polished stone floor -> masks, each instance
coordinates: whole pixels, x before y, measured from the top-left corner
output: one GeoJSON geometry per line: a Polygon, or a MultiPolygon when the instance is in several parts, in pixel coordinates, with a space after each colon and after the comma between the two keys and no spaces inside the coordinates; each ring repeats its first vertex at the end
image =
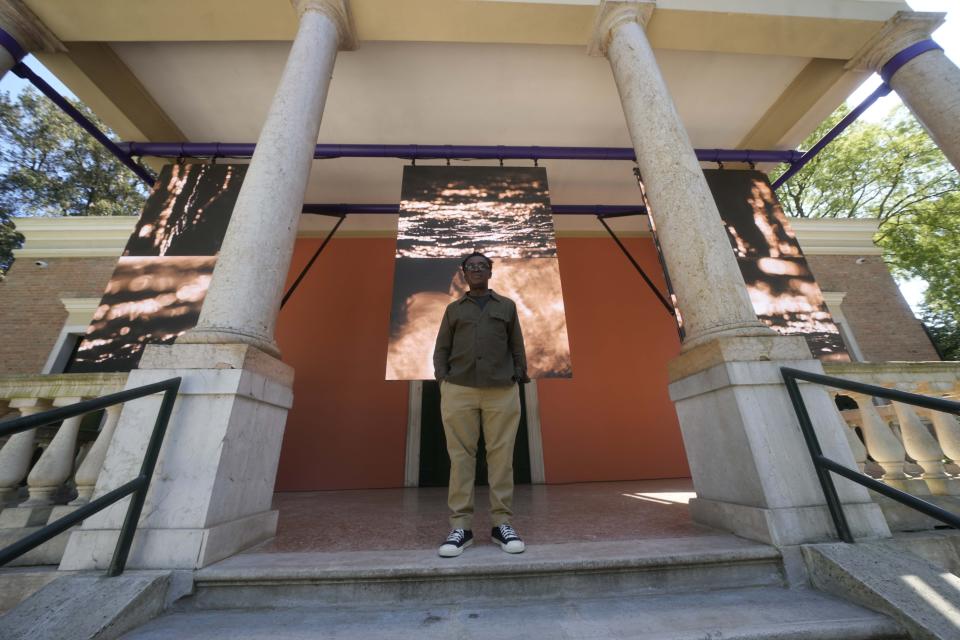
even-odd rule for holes
{"type": "MultiPolygon", "coordinates": [[[[692,523],[686,503],[694,496],[690,479],[586,483],[562,485],[520,485],[515,490],[513,524],[529,545],[577,542],[677,538],[715,535],[718,531],[692,523]]],[[[277,536],[248,551],[261,553],[345,551],[434,548],[448,532],[445,488],[424,488],[276,493],[273,506],[280,512],[277,536]]],[[[486,487],[477,487],[477,513],[473,527],[479,539],[486,539],[490,525],[486,508],[488,497],[486,487]]]]}

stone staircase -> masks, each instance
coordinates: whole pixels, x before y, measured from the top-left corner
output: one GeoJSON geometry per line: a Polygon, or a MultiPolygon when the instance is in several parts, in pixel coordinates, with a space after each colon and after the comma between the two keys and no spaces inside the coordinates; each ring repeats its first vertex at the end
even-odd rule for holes
{"type": "Polygon", "coordinates": [[[684,640],[812,640],[903,639],[908,637],[893,619],[807,587],[799,555],[786,563],[776,549],[727,535],[691,538],[533,545],[523,554],[510,557],[482,539],[457,559],[441,559],[432,550],[325,553],[245,553],[196,572],[193,592],[159,617],[123,636],[131,640],[165,638],[218,640],[328,638],[346,639],[447,638],[629,638],[684,640]]]}

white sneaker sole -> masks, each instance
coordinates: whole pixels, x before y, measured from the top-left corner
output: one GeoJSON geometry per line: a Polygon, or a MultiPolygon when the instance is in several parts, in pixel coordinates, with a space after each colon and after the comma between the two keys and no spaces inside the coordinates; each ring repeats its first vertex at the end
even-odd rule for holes
{"type": "Polygon", "coordinates": [[[441,557],[456,557],[462,554],[465,549],[473,545],[473,539],[470,539],[460,547],[456,547],[452,545],[442,545],[438,552],[441,557]]]}
{"type": "Polygon", "coordinates": [[[515,544],[511,548],[510,543],[506,543],[496,540],[496,541],[504,552],[512,554],[517,554],[521,553],[525,551],[525,545],[523,542],[519,542],[519,544],[515,544]]]}

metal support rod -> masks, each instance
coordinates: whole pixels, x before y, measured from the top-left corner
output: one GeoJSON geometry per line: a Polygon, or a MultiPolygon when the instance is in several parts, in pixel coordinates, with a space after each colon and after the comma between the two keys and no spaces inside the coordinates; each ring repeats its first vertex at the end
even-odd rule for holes
{"type": "MultiPolygon", "coordinates": [[[[353,157],[371,158],[381,157],[419,160],[437,159],[544,160],[555,159],[572,160],[610,160],[633,161],[635,154],[631,147],[606,147],[512,146],[415,145],[331,144],[317,144],[314,159],[353,157]]],[[[245,158],[252,156],[255,143],[121,142],[119,147],[132,155],[175,158],[186,157],[212,157],[245,158]]],[[[793,150],[760,150],[696,149],[698,160],[705,162],[752,162],[791,163],[800,159],[803,153],[793,150]]]]}
{"type": "Polygon", "coordinates": [[[685,330],[682,316],[677,306],[677,300],[658,235],[656,225],[651,210],[639,166],[634,166],[634,174],[644,205],[644,210],[662,271],[664,276],[664,280],[673,310],[673,315],[676,321],[677,330],[681,343],[685,340],[685,330]]]}
{"type": "Polygon", "coordinates": [[[659,290],[618,237],[605,221],[602,215],[597,215],[597,219],[603,226],[636,270],[641,276],[649,288],[653,292],[669,314],[675,315],[675,311],[673,307],[664,295],[659,290]]]}
{"type": "Polygon", "coordinates": [[[122,149],[115,143],[65,98],[56,91],[52,86],[39,76],[23,62],[18,62],[11,70],[15,75],[27,80],[52,101],[69,117],[92,136],[135,174],[149,186],[154,185],[155,177],[150,172],[133,160],[130,153],[122,149]]]}
{"type": "Polygon", "coordinates": [[[281,302],[280,308],[282,309],[297,288],[312,266],[320,254],[324,249],[346,217],[346,214],[341,214],[338,220],[326,237],[285,294],[281,302]]]}

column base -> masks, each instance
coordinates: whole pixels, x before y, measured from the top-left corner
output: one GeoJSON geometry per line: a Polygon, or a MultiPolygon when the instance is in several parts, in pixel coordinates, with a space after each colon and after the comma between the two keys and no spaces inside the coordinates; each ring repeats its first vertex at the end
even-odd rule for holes
{"type": "MultiPolygon", "coordinates": [[[[137,530],[127,563],[127,568],[138,569],[198,569],[216,562],[273,537],[276,531],[278,511],[267,511],[207,528],[195,529],[149,529],[137,530]]],[[[119,531],[112,529],[90,530],[82,529],[71,534],[59,570],[101,570],[108,567],[116,548],[119,531]]]]}
{"type": "Polygon", "coordinates": [[[175,344],[180,345],[194,344],[201,345],[249,345],[275,358],[280,359],[279,348],[275,341],[262,336],[254,335],[232,331],[228,329],[218,327],[209,329],[195,328],[187,331],[177,339],[175,344]]]}
{"type": "MultiPolygon", "coordinates": [[[[138,368],[129,374],[127,389],[177,376],[183,378],[134,539],[130,567],[147,569],[189,569],[208,565],[274,535],[277,514],[270,510],[287,412],[292,403],[292,368],[249,345],[176,344],[148,346],[138,368]]],[[[125,403],[95,488],[95,498],[137,476],[161,400],[160,394],[125,403]]],[[[88,518],[72,535],[61,566],[72,569],[101,567],[109,563],[130,502],[127,498],[88,518]]]]}
{"type": "MultiPolygon", "coordinates": [[[[670,394],[677,411],[691,473],[698,499],[690,504],[694,520],[752,539],[779,546],[836,539],[836,532],[826,507],[826,501],[779,369],[784,366],[820,374],[823,370],[819,361],[813,359],[802,337],[771,336],[723,337],[683,353],[670,363],[670,394]]],[[[846,427],[826,389],[818,385],[801,384],[801,393],[825,455],[855,470],[857,466],[844,431],[846,427]]],[[[882,515],[865,488],[835,475],[834,482],[851,528],[859,537],[876,538],[891,535],[882,515]]]]}
{"type": "MultiPolygon", "coordinates": [[[[836,528],[826,506],[791,507],[769,509],[695,497],[689,504],[691,516],[695,522],[728,531],[742,537],[779,547],[838,539],[836,528]]],[[[876,503],[844,503],[843,509],[855,538],[881,538],[887,527],[883,512],[876,503]]]]}

